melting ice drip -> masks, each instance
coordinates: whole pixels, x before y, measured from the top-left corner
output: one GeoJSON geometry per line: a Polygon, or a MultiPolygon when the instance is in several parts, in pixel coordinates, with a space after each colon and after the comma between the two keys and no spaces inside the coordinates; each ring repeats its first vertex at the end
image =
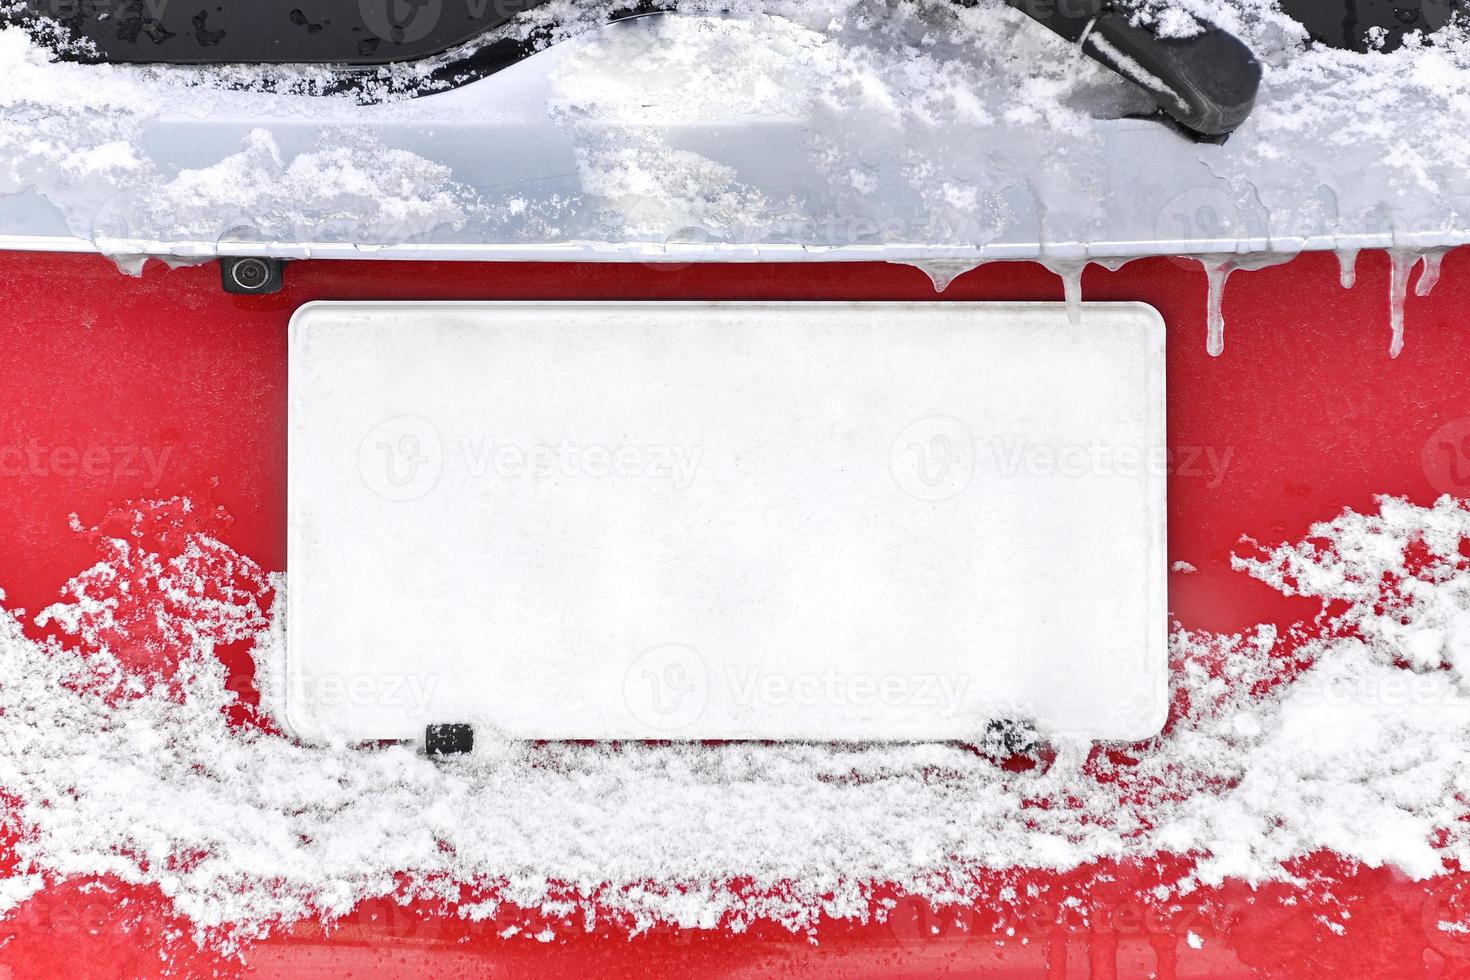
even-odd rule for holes
{"type": "MultiPolygon", "coordinates": [[[[1442,261],[1447,249],[1412,250],[1408,249],[1391,249],[1390,304],[1391,340],[1389,350],[1390,357],[1397,358],[1404,347],[1404,313],[1408,282],[1414,265],[1419,264],[1423,267],[1414,291],[1417,296],[1428,296],[1439,279],[1442,261]]],[[[1253,270],[1283,263],[1295,258],[1294,253],[1270,256],[1242,257],[1203,256],[1198,259],[1205,271],[1209,282],[1207,322],[1207,350],[1213,356],[1219,356],[1223,351],[1224,324],[1222,306],[1224,284],[1230,273],[1238,269],[1253,270]]],[[[1352,289],[1356,281],[1356,262],[1359,251],[1355,249],[1343,249],[1336,252],[1339,264],[1341,286],[1345,289],[1352,289]]]]}
{"type": "Polygon", "coordinates": [[[1207,275],[1207,352],[1214,357],[1220,356],[1224,349],[1223,291],[1230,274],[1238,270],[1253,271],[1290,261],[1295,255],[1267,254],[1254,256],[1232,256],[1210,255],[1196,257],[1207,275]]]}
{"type": "MultiPolygon", "coordinates": [[[[1069,320],[1073,325],[1080,325],[1082,318],[1082,275],[1089,265],[1098,265],[1114,273],[1132,259],[1126,258],[1108,258],[1069,259],[1050,257],[1043,257],[1037,261],[1062,280],[1064,296],[1069,320]]],[[[937,293],[942,293],[956,280],[967,273],[988,263],[984,260],[958,259],[941,259],[937,260],[915,260],[902,263],[914,266],[928,275],[937,293]]]]}
{"type": "MultiPolygon", "coordinates": [[[[1428,296],[1439,280],[1443,258],[1448,248],[1424,249],[1390,249],[1390,357],[1397,358],[1403,350],[1405,307],[1408,284],[1414,265],[1422,267],[1415,289],[1415,296],[1428,296]]],[[[1253,271],[1289,262],[1301,253],[1272,253],[1255,255],[1211,254],[1190,257],[1201,265],[1207,277],[1207,352],[1218,358],[1224,351],[1223,295],[1226,282],[1234,271],[1253,271]]],[[[1070,322],[1076,326],[1082,320],[1082,276],[1088,265],[1096,264],[1115,272],[1132,259],[1065,259],[1044,257],[1037,260],[1062,280],[1064,297],[1070,322]]],[[[936,292],[943,293],[957,278],[987,263],[983,260],[960,259],[906,261],[930,276],[936,292]]],[[[1340,249],[1335,252],[1339,262],[1341,288],[1352,289],[1356,281],[1357,249],[1340,249]]]]}
{"type": "Polygon", "coordinates": [[[1439,279],[1442,260],[1446,249],[1431,250],[1420,253],[1411,250],[1390,250],[1391,267],[1390,323],[1391,327],[1390,357],[1397,358],[1402,351],[1404,343],[1404,311],[1408,281],[1413,265],[1421,262],[1423,267],[1415,289],[1416,296],[1428,296],[1439,279]]]}

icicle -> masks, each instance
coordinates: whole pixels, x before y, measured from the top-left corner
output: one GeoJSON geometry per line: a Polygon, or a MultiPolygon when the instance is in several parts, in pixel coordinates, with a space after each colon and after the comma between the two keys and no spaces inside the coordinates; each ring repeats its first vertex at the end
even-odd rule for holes
{"type": "Polygon", "coordinates": [[[1238,271],[1253,271],[1292,261],[1298,253],[1264,253],[1252,255],[1206,255],[1192,256],[1206,272],[1208,284],[1207,315],[1207,351],[1211,356],[1218,357],[1223,353],[1224,346],[1223,295],[1225,284],[1231,273],[1238,271]]]}
{"type": "Polygon", "coordinates": [[[1073,326],[1080,325],[1082,316],[1082,276],[1088,263],[1087,260],[1042,259],[1042,264],[1062,280],[1068,319],[1073,326]]]}
{"type": "Polygon", "coordinates": [[[1433,249],[1418,253],[1404,249],[1391,249],[1390,315],[1391,337],[1389,352],[1391,357],[1398,358],[1404,346],[1404,331],[1405,309],[1408,282],[1414,265],[1421,263],[1423,267],[1415,289],[1416,296],[1428,296],[1439,279],[1445,249],[1433,249]]]}
{"type": "Polygon", "coordinates": [[[1074,326],[1080,325],[1082,317],[1082,274],[1085,268],[1085,263],[1073,269],[1067,270],[1062,276],[1064,292],[1064,299],[1069,323],[1074,326]]]}
{"type": "Polygon", "coordinates": [[[943,293],[954,280],[983,264],[983,260],[955,259],[937,259],[933,260],[906,260],[896,263],[912,266],[921,270],[930,278],[936,292],[943,293]]]}
{"type": "Polygon", "coordinates": [[[1207,351],[1211,357],[1218,357],[1224,352],[1224,326],[1222,309],[1224,285],[1234,267],[1230,260],[1209,256],[1201,256],[1197,259],[1207,275],[1208,288],[1207,311],[1207,351]]]}
{"type": "Polygon", "coordinates": [[[1394,249],[1389,252],[1391,261],[1390,310],[1391,340],[1389,350],[1390,357],[1397,358],[1403,349],[1404,339],[1404,311],[1409,275],[1417,259],[1417,254],[1404,250],[1394,249]]]}
{"type": "Polygon", "coordinates": [[[182,268],[191,268],[206,264],[214,259],[207,256],[159,256],[160,260],[171,270],[182,268]]]}
{"type": "Polygon", "coordinates": [[[1346,290],[1354,287],[1356,275],[1356,262],[1359,253],[1357,249],[1340,249],[1335,252],[1339,263],[1340,273],[1340,285],[1346,290]]]}
{"type": "Polygon", "coordinates": [[[115,253],[106,255],[115,265],[121,273],[129,277],[138,278],[142,276],[144,267],[149,256],[141,254],[132,254],[115,253]]]}
{"type": "Polygon", "coordinates": [[[1422,268],[1415,290],[1416,296],[1428,296],[1440,278],[1441,264],[1446,250],[1435,249],[1426,252],[1421,256],[1422,268]]]}

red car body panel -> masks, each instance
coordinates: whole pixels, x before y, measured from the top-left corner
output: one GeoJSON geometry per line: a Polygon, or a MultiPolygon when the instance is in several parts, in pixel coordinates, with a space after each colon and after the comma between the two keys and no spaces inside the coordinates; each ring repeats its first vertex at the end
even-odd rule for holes
{"type": "MultiPolygon", "coordinates": [[[[1033,263],[997,263],[965,275],[937,297],[923,272],[899,265],[842,263],[764,265],[480,264],[306,261],[288,266],[284,292],[264,298],[225,295],[214,264],[170,271],[154,263],[136,280],[96,256],[0,253],[0,487],[0,583],[7,608],[27,610],[27,628],[68,579],[97,561],[96,543],[69,520],[91,527],[129,500],[193,498],[216,536],[269,571],[285,570],[286,324],[296,307],[316,299],[519,299],[1060,300],[1060,280],[1033,263]],[[155,471],[139,462],[141,447],[167,463],[155,471]]],[[[250,976],[823,976],[1148,977],[1470,977],[1470,939],[1458,943],[1435,926],[1470,909],[1470,874],[1418,882],[1321,853],[1292,867],[1306,884],[1227,885],[1195,894],[1168,917],[1151,914],[1141,899],[1174,859],[1053,874],[996,871],[995,887],[1025,880],[1047,897],[1022,914],[933,908],[904,896],[886,922],[823,921],[810,936],[763,924],[742,933],[659,928],[634,937],[611,927],[588,933],[569,920],[550,944],[499,933],[536,915],[509,908],[490,921],[468,923],[447,910],[374,901],[331,927],[299,923],[232,956],[197,948],[161,893],[114,882],[60,881],[49,884],[0,923],[0,972],[16,977],[147,976],[163,971],[250,976]],[[1094,912],[1085,923],[1068,919],[1065,899],[1084,894],[1094,912]]],[[[1225,295],[1226,351],[1217,359],[1205,352],[1205,277],[1193,261],[1152,259],[1085,275],[1087,300],[1141,300],[1159,308],[1168,325],[1169,555],[1199,570],[1170,576],[1171,615],[1184,627],[1226,633],[1265,623],[1309,628],[1320,602],[1288,597],[1229,567],[1243,536],[1268,545],[1303,538],[1311,524],[1350,508],[1372,511],[1380,493],[1427,505],[1444,493],[1470,498],[1470,254],[1463,250],[1446,257],[1443,279],[1428,297],[1408,297],[1406,350],[1389,359],[1389,261],[1383,252],[1362,255],[1355,288],[1344,290],[1332,254],[1309,254],[1280,266],[1234,276],[1225,295]]],[[[253,697],[249,655],[234,648],[223,651],[247,702],[253,697]]]]}

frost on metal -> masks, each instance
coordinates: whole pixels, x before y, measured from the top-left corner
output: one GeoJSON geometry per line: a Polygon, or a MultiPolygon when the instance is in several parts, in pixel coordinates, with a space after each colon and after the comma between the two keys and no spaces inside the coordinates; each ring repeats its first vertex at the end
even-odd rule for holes
{"type": "Polygon", "coordinates": [[[294,920],[339,917],[372,897],[445,901],[470,918],[493,916],[509,903],[582,928],[645,929],[657,923],[739,930],[759,920],[807,930],[823,915],[863,919],[882,914],[885,888],[943,904],[979,901],[986,869],[1075,869],[1119,859],[1156,868],[1161,901],[1225,879],[1293,881],[1293,861],[1321,851],[1424,879],[1470,861],[1465,800],[1470,793],[1470,508],[1447,497],[1428,509],[1383,497],[1378,513],[1346,513],[1313,528],[1302,542],[1240,555],[1236,567],[1287,593],[1322,598],[1325,611],[1312,628],[1284,633],[1265,625],[1233,636],[1177,629],[1172,638],[1173,713],[1164,735],[1121,752],[1061,743],[1023,749],[1022,765],[955,743],[899,746],[478,743],[472,756],[437,763],[405,747],[300,747],[270,723],[270,705],[280,692],[282,581],[213,538],[209,519],[183,499],[136,504],[88,530],[103,558],[68,584],[57,604],[32,617],[0,616],[0,778],[18,875],[0,897],[9,904],[63,880],[103,878],[156,887],[193,926],[197,942],[229,948],[294,920]],[[215,651],[252,641],[263,710],[243,711],[215,651]]]}

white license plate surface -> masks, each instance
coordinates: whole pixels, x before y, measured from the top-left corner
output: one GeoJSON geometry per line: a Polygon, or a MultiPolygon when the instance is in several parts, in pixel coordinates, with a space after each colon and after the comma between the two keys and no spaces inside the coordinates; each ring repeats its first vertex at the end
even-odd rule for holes
{"type": "Polygon", "coordinates": [[[288,725],[304,739],[421,738],[426,724],[465,722],[512,737],[598,739],[978,739],[993,718],[1029,721],[1046,733],[1129,740],[1157,733],[1166,713],[1164,329],[1157,312],[1141,304],[1087,304],[1079,327],[1056,304],[312,303],[290,323],[289,517],[286,707],[288,725]]]}

